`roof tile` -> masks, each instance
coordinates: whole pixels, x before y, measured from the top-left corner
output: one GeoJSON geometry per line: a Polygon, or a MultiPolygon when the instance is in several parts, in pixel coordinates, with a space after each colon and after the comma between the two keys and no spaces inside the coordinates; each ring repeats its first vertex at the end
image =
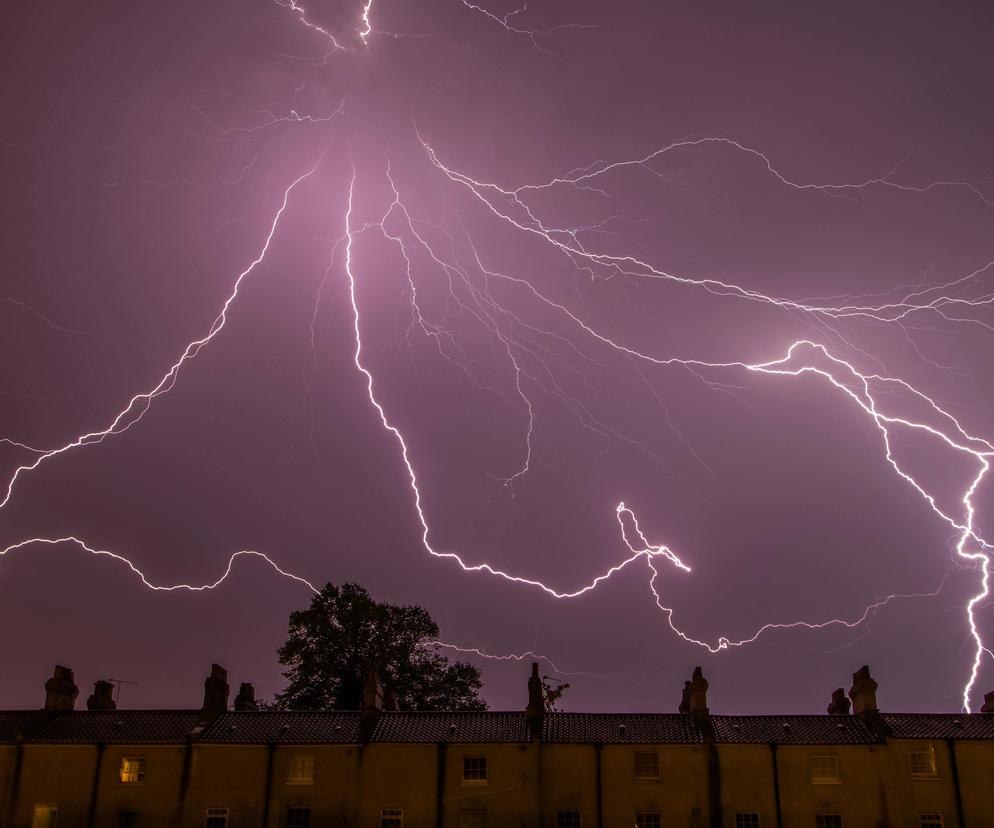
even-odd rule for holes
{"type": "Polygon", "coordinates": [[[686,714],[610,714],[550,713],[545,715],[543,726],[543,741],[551,743],[630,744],[701,743],[704,737],[695,726],[692,717],[686,714]]]}

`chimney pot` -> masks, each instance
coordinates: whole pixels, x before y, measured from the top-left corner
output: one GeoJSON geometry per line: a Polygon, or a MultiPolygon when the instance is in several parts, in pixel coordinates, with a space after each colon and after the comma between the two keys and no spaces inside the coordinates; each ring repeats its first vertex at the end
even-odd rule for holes
{"type": "Polygon", "coordinates": [[[210,675],[204,680],[204,692],[203,705],[201,711],[201,718],[207,722],[212,721],[226,712],[228,707],[229,691],[227,680],[227,671],[219,665],[212,663],[210,675]]]}
{"type": "Polygon", "coordinates": [[[994,714],[994,690],[985,694],[984,699],[984,703],[981,708],[981,713],[990,714],[994,714]]]}
{"type": "Polygon", "coordinates": [[[542,681],[540,676],[538,663],[533,662],[527,684],[528,694],[528,703],[526,709],[526,718],[532,739],[541,738],[542,728],[545,712],[545,702],[542,681]]]}
{"type": "Polygon", "coordinates": [[[114,687],[111,681],[104,680],[99,680],[95,682],[93,694],[87,698],[87,710],[116,710],[116,705],[113,696],[114,687]]]}
{"type": "Polygon", "coordinates": [[[56,665],[52,677],[45,682],[46,696],[44,710],[61,711],[74,710],[75,700],[79,692],[74,680],[74,675],[71,669],[61,665],[56,665]]]}
{"type": "Polygon", "coordinates": [[[879,684],[872,678],[868,665],[864,665],[853,674],[853,684],[849,692],[849,697],[852,701],[853,711],[856,715],[870,714],[878,712],[876,693],[879,684]]]}
{"type": "Polygon", "coordinates": [[[852,702],[848,699],[843,688],[838,688],[833,692],[831,701],[827,709],[828,713],[834,715],[849,715],[852,702]]]}
{"type": "Polygon", "coordinates": [[[234,709],[238,712],[254,712],[258,710],[255,698],[254,686],[250,683],[241,683],[239,690],[234,702],[234,709]]]}

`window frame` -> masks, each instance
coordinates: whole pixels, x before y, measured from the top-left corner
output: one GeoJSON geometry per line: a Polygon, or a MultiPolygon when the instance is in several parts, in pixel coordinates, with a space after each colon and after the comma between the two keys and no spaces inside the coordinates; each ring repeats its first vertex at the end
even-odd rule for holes
{"type": "Polygon", "coordinates": [[[32,819],[31,824],[32,828],[57,828],[58,822],[59,809],[57,803],[46,803],[34,803],[32,809],[32,819]],[[44,825],[39,820],[41,810],[47,812],[44,825]]]}
{"type": "Polygon", "coordinates": [[[844,820],[842,814],[834,812],[820,812],[815,815],[815,828],[844,828],[844,820]],[[835,820],[835,823],[830,825],[825,823],[824,820],[835,820]]]}
{"type": "Polygon", "coordinates": [[[919,824],[920,828],[944,828],[945,823],[943,814],[939,811],[921,811],[919,814],[919,824]]]}
{"type": "Polygon", "coordinates": [[[463,754],[462,786],[485,786],[489,784],[489,764],[487,756],[482,754],[463,754]],[[471,763],[481,763],[472,768],[471,763]],[[466,775],[469,773],[478,774],[483,775],[466,775]]]}
{"type": "Polygon", "coordinates": [[[635,824],[636,828],[662,828],[662,816],[660,810],[637,810],[635,814],[635,824]],[[655,818],[654,824],[650,825],[646,820],[646,818],[655,818]]]}
{"type": "Polygon", "coordinates": [[[298,805],[294,805],[286,807],[285,822],[286,828],[311,828],[312,824],[312,809],[310,806],[298,805]],[[291,814],[293,811],[301,815],[306,813],[306,825],[303,825],[298,822],[291,823],[291,814]]]}
{"type": "Polygon", "coordinates": [[[760,828],[762,822],[760,812],[756,811],[739,810],[735,812],[734,821],[735,828],[760,828]]]}
{"type": "Polygon", "coordinates": [[[133,786],[144,785],[147,774],[147,757],[138,755],[122,755],[118,771],[118,783],[122,785],[133,786]],[[126,771],[126,766],[130,763],[134,763],[134,770],[129,769],[126,771]],[[133,774],[135,778],[125,778],[126,772],[130,776],[133,774]]]}
{"type": "Polygon", "coordinates": [[[137,828],[139,822],[140,812],[132,808],[123,808],[117,810],[115,814],[115,824],[116,828],[137,828]],[[133,820],[122,822],[122,819],[133,816],[133,820]]]}
{"type": "Polygon", "coordinates": [[[291,755],[287,765],[285,784],[291,786],[305,786],[314,785],[315,781],[315,759],[313,754],[301,752],[296,752],[291,755]],[[298,763],[310,775],[296,774],[294,770],[298,768],[298,763]]]}
{"type": "Polygon", "coordinates": [[[556,809],[556,828],[582,828],[582,812],[578,809],[556,809]],[[576,822],[569,821],[568,823],[562,818],[567,815],[576,815],[576,822]]]}
{"type": "Polygon", "coordinates": [[[658,750],[637,749],[633,751],[633,780],[637,782],[653,782],[658,781],[661,777],[661,769],[660,754],[658,750]],[[654,769],[653,774],[640,773],[640,756],[643,760],[643,772],[645,767],[645,757],[653,757],[650,763],[654,769]]]}
{"type": "Polygon", "coordinates": [[[938,768],[937,757],[934,745],[927,743],[924,747],[916,746],[908,750],[909,774],[914,779],[938,779],[938,768]],[[926,756],[925,766],[927,766],[927,770],[923,771],[915,769],[916,761],[916,757],[926,756]]]}
{"type": "Polygon", "coordinates": [[[815,785],[838,785],[842,784],[839,760],[837,754],[821,753],[823,754],[812,754],[809,758],[809,774],[810,784],[815,785]],[[834,776],[822,775],[816,775],[816,767],[824,762],[830,764],[834,771],[834,776]]]}
{"type": "Polygon", "coordinates": [[[228,828],[229,816],[229,808],[220,806],[212,806],[206,808],[204,822],[205,828],[228,828]],[[211,825],[211,819],[223,819],[224,821],[222,825],[211,825]]]}
{"type": "Polygon", "coordinates": [[[402,808],[389,807],[380,809],[379,824],[380,828],[403,828],[404,817],[402,808]],[[385,825],[384,820],[391,820],[390,825],[385,825]]]}
{"type": "Polygon", "coordinates": [[[487,824],[487,808],[468,808],[460,810],[460,828],[484,828],[487,824]],[[479,822],[467,823],[466,817],[471,814],[482,818],[479,822]]]}

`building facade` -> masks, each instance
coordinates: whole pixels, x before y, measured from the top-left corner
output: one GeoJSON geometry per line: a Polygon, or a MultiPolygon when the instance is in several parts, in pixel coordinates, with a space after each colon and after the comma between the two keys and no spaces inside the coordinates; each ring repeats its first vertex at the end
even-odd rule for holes
{"type": "Polygon", "coordinates": [[[545,712],[536,665],[529,680],[529,704],[524,712],[409,712],[385,710],[376,684],[370,681],[362,711],[294,712],[257,711],[251,686],[243,683],[230,711],[226,672],[215,665],[205,683],[204,703],[196,710],[116,710],[109,682],[98,682],[85,710],[74,710],[77,691],[71,671],[59,666],[47,684],[44,710],[0,712],[0,827],[7,828],[307,828],[323,826],[354,828],[762,828],[994,827],[994,692],[980,714],[888,714],[876,709],[876,683],[865,666],[854,675],[849,697],[837,690],[827,715],[714,716],[707,707],[707,683],[699,668],[686,684],[678,714],[592,714],[545,712]]]}

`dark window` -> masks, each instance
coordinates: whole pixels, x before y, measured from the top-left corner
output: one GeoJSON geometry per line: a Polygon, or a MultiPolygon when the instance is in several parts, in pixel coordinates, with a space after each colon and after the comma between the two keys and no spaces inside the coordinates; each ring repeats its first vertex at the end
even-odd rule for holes
{"type": "Polygon", "coordinates": [[[402,809],[396,808],[386,808],[381,810],[380,823],[380,828],[403,828],[403,813],[402,809]]]}
{"type": "Polygon", "coordinates": [[[228,809],[216,807],[206,809],[206,817],[205,824],[206,828],[227,828],[228,824],[228,809]]]}
{"type": "Polygon", "coordinates": [[[117,812],[116,821],[116,828],[137,828],[139,821],[139,812],[131,810],[122,810],[117,812]]]}
{"type": "Polygon", "coordinates": [[[460,828],[486,828],[486,815],[487,813],[485,809],[466,809],[461,811],[460,816],[460,828]]]}
{"type": "Polygon", "coordinates": [[[636,815],[635,824],[636,828],[661,828],[662,824],[661,820],[661,816],[659,812],[638,812],[636,815]]]}
{"type": "Polygon", "coordinates": [[[737,812],[735,816],[735,828],[760,828],[760,817],[758,813],[754,812],[737,812]]]}
{"type": "Polygon", "coordinates": [[[942,828],[944,824],[942,814],[938,812],[924,812],[920,814],[920,824],[921,828],[942,828]]]}
{"type": "Polygon", "coordinates": [[[556,819],[556,828],[581,828],[581,815],[579,811],[571,810],[557,810],[556,819]]]}
{"type": "Polygon", "coordinates": [[[463,759],[463,780],[468,781],[485,782],[488,778],[488,770],[486,757],[480,756],[465,756],[463,759]]]}
{"type": "Polygon", "coordinates": [[[815,818],[815,828],[843,828],[843,823],[841,815],[837,814],[818,814],[815,818]]]}
{"type": "Polygon", "coordinates": [[[636,751],[634,754],[634,779],[658,779],[660,775],[660,769],[659,756],[658,752],[636,751]]]}
{"type": "Polygon", "coordinates": [[[288,808],[287,813],[286,828],[310,828],[311,824],[311,808],[288,808]]]}

